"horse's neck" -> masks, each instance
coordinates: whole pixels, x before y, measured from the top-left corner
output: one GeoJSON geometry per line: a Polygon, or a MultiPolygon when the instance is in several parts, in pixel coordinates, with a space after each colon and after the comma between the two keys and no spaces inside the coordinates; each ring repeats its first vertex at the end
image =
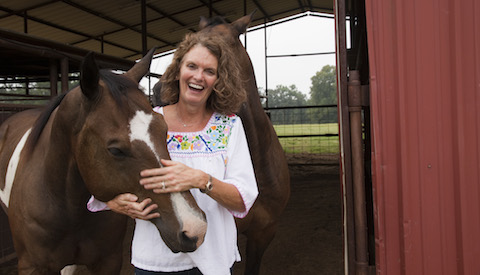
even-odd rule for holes
{"type": "Polygon", "coordinates": [[[83,200],[86,195],[86,190],[81,179],[78,175],[78,169],[76,166],[71,146],[72,135],[74,135],[74,123],[80,119],[78,114],[71,105],[66,98],[52,114],[49,121],[45,127],[38,145],[46,148],[44,153],[45,157],[45,188],[49,190],[52,195],[73,199],[77,198],[83,200]],[[74,196],[69,195],[74,194],[74,196]]]}
{"type": "Polygon", "coordinates": [[[252,129],[246,134],[250,136],[249,141],[250,142],[260,143],[263,139],[263,142],[269,142],[271,138],[272,134],[273,128],[269,119],[261,103],[260,97],[258,93],[258,88],[256,84],[256,81],[252,66],[250,61],[248,59],[248,68],[250,69],[245,72],[244,79],[248,79],[247,84],[247,102],[244,108],[241,109],[240,115],[246,126],[244,127],[247,129],[252,129]]]}

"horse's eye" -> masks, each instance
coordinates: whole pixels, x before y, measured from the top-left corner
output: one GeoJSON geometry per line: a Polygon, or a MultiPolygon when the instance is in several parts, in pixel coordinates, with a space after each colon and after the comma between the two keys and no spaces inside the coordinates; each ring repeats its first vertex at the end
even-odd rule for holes
{"type": "Polygon", "coordinates": [[[108,151],[114,156],[119,157],[124,157],[127,155],[119,148],[115,147],[111,147],[109,149],[108,147],[108,151]]]}

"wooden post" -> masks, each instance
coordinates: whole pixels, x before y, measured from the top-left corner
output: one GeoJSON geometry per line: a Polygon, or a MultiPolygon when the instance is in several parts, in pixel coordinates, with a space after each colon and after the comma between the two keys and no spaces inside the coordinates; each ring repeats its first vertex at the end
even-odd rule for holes
{"type": "Polygon", "coordinates": [[[57,85],[58,79],[58,73],[57,60],[53,59],[50,59],[50,95],[53,97],[57,95],[58,93],[58,89],[57,85]]]}

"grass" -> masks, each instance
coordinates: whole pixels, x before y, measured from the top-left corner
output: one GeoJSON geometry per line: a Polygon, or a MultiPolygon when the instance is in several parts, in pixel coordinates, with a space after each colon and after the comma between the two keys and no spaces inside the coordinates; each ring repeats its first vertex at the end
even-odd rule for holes
{"type": "MultiPolygon", "coordinates": [[[[310,137],[285,137],[279,138],[283,148],[286,153],[305,153],[328,154],[337,154],[339,151],[339,137],[337,136],[320,137],[316,136],[310,137]]],[[[338,123],[328,123],[326,124],[312,124],[278,125],[274,125],[275,130],[279,136],[317,135],[332,134],[338,135],[338,123]]]]}

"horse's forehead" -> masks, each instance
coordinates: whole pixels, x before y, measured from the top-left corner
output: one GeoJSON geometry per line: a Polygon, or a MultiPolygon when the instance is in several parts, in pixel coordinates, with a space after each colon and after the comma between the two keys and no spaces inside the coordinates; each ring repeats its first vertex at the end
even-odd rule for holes
{"type": "Polygon", "coordinates": [[[153,139],[150,133],[150,126],[153,120],[154,122],[154,117],[153,113],[147,113],[142,110],[138,110],[131,119],[129,123],[129,136],[131,142],[136,141],[140,141],[144,142],[153,153],[160,164],[160,157],[156,151],[154,144],[153,139]]]}
{"type": "Polygon", "coordinates": [[[139,110],[143,110],[144,112],[148,112],[151,110],[148,101],[146,101],[145,96],[138,90],[126,91],[119,93],[115,95],[110,91],[105,83],[100,82],[100,84],[104,93],[102,97],[102,106],[99,107],[100,111],[111,112],[114,110],[118,110],[118,113],[122,113],[128,117],[132,117],[139,110]]]}
{"type": "Polygon", "coordinates": [[[206,35],[222,35],[224,39],[225,37],[226,36],[227,36],[231,38],[235,38],[235,32],[233,28],[233,27],[228,24],[218,24],[220,25],[216,25],[208,27],[204,30],[206,35]]]}

